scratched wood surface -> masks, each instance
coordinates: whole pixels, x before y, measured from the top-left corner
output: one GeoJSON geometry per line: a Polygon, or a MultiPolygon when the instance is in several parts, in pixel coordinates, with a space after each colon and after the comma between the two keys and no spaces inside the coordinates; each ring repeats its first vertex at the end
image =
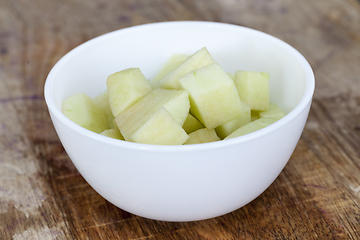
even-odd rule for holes
{"type": "Polygon", "coordinates": [[[360,239],[360,40],[360,2],[356,0],[307,0],[297,1],[275,0],[210,0],[206,1],[176,0],[123,1],[85,0],[0,0],[0,239],[214,239],[360,239]],[[64,151],[51,123],[43,97],[43,85],[49,70],[68,51],[87,40],[107,32],[135,25],[170,20],[200,20],[225,22],[253,28],[269,33],[289,43],[300,51],[308,59],[314,70],[317,82],[313,105],[305,130],[293,155],[284,170],[273,184],[259,197],[241,209],[220,217],[204,221],[181,223],[155,221],[135,216],[112,205],[96,193],[80,175],[64,151]]]}

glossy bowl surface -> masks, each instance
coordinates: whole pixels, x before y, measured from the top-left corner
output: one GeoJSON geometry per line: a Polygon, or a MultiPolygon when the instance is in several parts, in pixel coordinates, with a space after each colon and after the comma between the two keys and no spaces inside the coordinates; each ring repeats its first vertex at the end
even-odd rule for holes
{"type": "Polygon", "coordinates": [[[45,97],[54,126],[63,145],[70,158],[86,181],[103,197],[120,208],[137,215],[153,219],[171,221],[191,221],[211,218],[231,212],[245,205],[260,195],[276,178],[285,166],[293,152],[301,135],[309,112],[315,85],[312,69],[304,57],[295,49],[279,39],[255,30],[235,25],[209,22],[164,22],[137,26],[119,30],[103,35],[84,43],[71,51],[59,60],[48,75],[45,86],[45,97]],[[105,137],[87,130],[77,125],[63,115],[61,111],[62,100],[75,93],[84,92],[93,97],[106,90],[106,79],[108,75],[126,68],[139,67],[147,78],[151,79],[173,53],[191,54],[205,46],[216,60],[228,72],[239,70],[265,71],[270,73],[270,93],[271,101],[276,103],[286,111],[287,115],[277,122],[261,130],[238,138],[212,143],[182,146],[156,146],[121,141],[105,137]]]}

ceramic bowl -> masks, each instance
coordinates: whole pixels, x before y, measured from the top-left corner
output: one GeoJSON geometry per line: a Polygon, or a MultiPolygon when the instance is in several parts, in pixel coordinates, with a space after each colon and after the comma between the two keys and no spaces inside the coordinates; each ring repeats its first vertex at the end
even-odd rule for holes
{"type": "Polygon", "coordinates": [[[119,30],[97,37],[75,48],[59,60],[48,75],[45,86],[45,98],[56,131],[68,155],[85,180],[104,198],[118,207],[133,214],[152,219],[170,221],[191,221],[211,218],[225,214],[240,208],[256,198],[275,180],[290,158],[297,144],[305,125],[311,104],[315,84],[313,72],[308,62],[299,52],[286,43],[274,37],[259,31],[235,25],[209,22],[165,22],[137,26],[119,30]],[[152,78],[172,54],[177,53],[191,54],[205,46],[216,60],[228,72],[239,70],[261,71],[270,73],[270,99],[287,112],[286,116],[275,123],[263,129],[247,135],[223,141],[195,145],[163,146],[140,144],[117,140],[94,133],[83,128],[74,123],[62,114],[61,109],[62,101],[73,94],[83,92],[93,97],[106,90],[106,79],[109,74],[131,67],[139,67],[148,79],[152,78]]]}

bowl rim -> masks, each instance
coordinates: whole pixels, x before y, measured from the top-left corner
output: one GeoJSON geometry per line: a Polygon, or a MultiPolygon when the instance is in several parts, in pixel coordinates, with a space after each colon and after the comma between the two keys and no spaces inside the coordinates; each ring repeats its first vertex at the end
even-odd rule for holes
{"type": "Polygon", "coordinates": [[[250,28],[233,24],[205,21],[170,21],[166,22],[149,23],[125,28],[117,30],[98,36],[83,43],[71,50],[66,54],[53,66],[48,75],[45,82],[44,91],[45,101],[48,107],[49,112],[62,123],[77,133],[94,140],[117,147],[141,151],[154,152],[172,152],[205,151],[212,149],[226,147],[246,142],[270,133],[289,123],[304,111],[309,103],[311,103],[315,89],[315,77],[311,66],[302,54],[292,46],[282,40],[264,32],[250,28]],[[93,43],[109,38],[117,34],[123,34],[126,32],[140,30],[143,28],[162,27],[166,27],[170,25],[172,27],[179,25],[186,25],[206,27],[218,26],[229,28],[236,28],[256,34],[260,35],[280,45],[293,56],[296,58],[304,71],[306,82],[305,92],[297,105],[285,116],[269,126],[254,132],[238,137],[221,141],[207,143],[187,145],[157,145],[136,143],[118,140],[104,136],[86,129],[75,123],[65,116],[57,106],[52,95],[52,91],[56,74],[60,71],[63,65],[74,55],[85,48],[90,47],[93,43]]]}

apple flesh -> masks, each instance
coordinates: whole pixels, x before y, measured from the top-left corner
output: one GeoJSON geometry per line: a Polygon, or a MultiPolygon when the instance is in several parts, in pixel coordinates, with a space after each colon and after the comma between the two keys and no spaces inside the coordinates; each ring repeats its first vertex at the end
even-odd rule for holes
{"type": "Polygon", "coordinates": [[[211,55],[210,54],[205,47],[195,53],[191,56],[178,67],[172,71],[161,80],[159,82],[160,87],[167,89],[181,89],[181,87],[179,83],[179,77],[183,76],[188,73],[195,70],[200,68],[211,64],[215,62],[211,55]]]}
{"type": "Polygon", "coordinates": [[[180,124],[176,121],[165,107],[160,107],[145,123],[130,136],[129,141],[139,143],[161,145],[181,145],[186,142],[189,137],[180,124]]]}
{"type": "Polygon", "coordinates": [[[184,143],[185,145],[190,144],[195,144],[212,142],[219,141],[220,139],[217,135],[215,131],[215,129],[211,129],[203,128],[204,129],[199,129],[189,134],[189,136],[188,140],[184,143]]]}
{"type": "Polygon", "coordinates": [[[219,126],[215,129],[218,136],[222,139],[223,139],[229,135],[234,131],[240,127],[244,125],[249,123],[251,120],[251,110],[249,105],[242,101],[241,100],[242,106],[243,107],[239,110],[241,113],[241,117],[239,118],[237,118],[231,121],[226,123],[219,126]]]}
{"type": "Polygon", "coordinates": [[[100,133],[109,128],[108,121],[104,110],[99,107],[94,101],[93,99],[84,93],[78,93],[67,98],[63,101],[62,110],[63,114],[71,120],[81,126],[93,132],[100,133]]]}
{"type": "Polygon", "coordinates": [[[183,129],[185,130],[187,134],[191,133],[199,129],[204,128],[204,125],[200,122],[193,116],[189,113],[188,116],[185,121],[183,125],[183,129]]]}
{"type": "Polygon", "coordinates": [[[229,73],[231,72],[227,73],[232,80],[234,81],[235,79],[235,73],[229,73]]]}
{"type": "Polygon", "coordinates": [[[184,122],[188,115],[190,106],[189,97],[188,92],[184,90],[171,90],[159,88],[152,91],[121,113],[115,118],[116,123],[125,139],[125,140],[129,140],[132,135],[154,115],[156,111],[162,107],[166,108],[166,109],[179,125],[182,126],[184,122]]]}
{"type": "Polygon", "coordinates": [[[172,71],[181,65],[185,60],[189,58],[189,55],[183,54],[175,54],[170,57],[170,58],[166,63],[156,75],[151,82],[153,88],[157,88],[160,87],[159,83],[157,83],[172,71]]]}
{"type": "Polygon", "coordinates": [[[104,131],[100,133],[101,135],[109,137],[120,140],[124,140],[124,139],[120,132],[118,128],[111,128],[113,129],[109,129],[104,131]]]}
{"type": "Polygon", "coordinates": [[[112,74],[108,77],[106,82],[108,91],[109,102],[113,115],[116,116],[126,109],[138,100],[144,96],[151,91],[151,86],[149,82],[138,68],[130,68],[119,72],[112,74]]]}
{"type": "Polygon", "coordinates": [[[106,91],[100,94],[96,97],[94,99],[95,104],[97,104],[99,108],[103,109],[107,118],[109,126],[109,128],[113,128],[117,125],[116,124],[114,121],[114,116],[111,110],[109,101],[107,89],[106,91]]]}
{"type": "Polygon", "coordinates": [[[239,128],[232,133],[224,139],[224,140],[233,138],[241,136],[254,132],[270,125],[277,121],[277,119],[271,118],[260,118],[247,124],[239,128]]]}
{"type": "Polygon", "coordinates": [[[181,87],[189,92],[191,107],[191,114],[197,118],[207,129],[215,128],[234,119],[241,117],[241,101],[234,83],[229,76],[216,62],[212,64],[189,73],[184,76],[179,78],[179,80],[181,87]]]}
{"type": "MultiPolygon", "coordinates": [[[[189,113],[190,107],[189,95],[187,91],[181,90],[175,90],[177,91],[174,97],[171,98],[163,105],[169,112],[180,125],[181,126],[183,125],[189,113]]],[[[164,89],[163,89],[163,90],[167,91],[164,89]]],[[[169,90],[172,91],[174,90],[169,90]]]]}
{"type": "Polygon", "coordinates": [[[252,110],[251,113],[251,121],[254,121],[260,118],[259,113],[259,111],[252,110]]]}
{"type": "Polygon", "coordinates": [[[269,102],[269,74],[261,72],[241,71],[226,73],[214,60],[205,47],[192,55],[174,54],[161,69],[151,82],[147,80],[138,68],[130,68],[110,75],[107,79],[107,90],[93,99],[82,93],[67,98],[63,103],[62,111],[70,119],[81,126],[102,135],[117,139],[141,143],[167,145],[194,144],[228,139],[244,135],[263,128],[282,118],[286,114],[275,104],[269,102]]]}
{"type": "Polygon", "coordinates": [[[284,111],[280,108],[274,103],[270,103],[269,108],[268,110],[259,112],[259,117],[264,118],[271,118],[280,119],[285,116],[285,115],[284,111]]]}
{"type": "Polygon", "coordinates": [[[240,97],[240,99],[250,105],[251,110],[257,110],[264,111],[268,109],[269,107],[270,96],[269,95],[269,74],[264,72],[242,71],[236,71],[234,81],[240,97]]]}

